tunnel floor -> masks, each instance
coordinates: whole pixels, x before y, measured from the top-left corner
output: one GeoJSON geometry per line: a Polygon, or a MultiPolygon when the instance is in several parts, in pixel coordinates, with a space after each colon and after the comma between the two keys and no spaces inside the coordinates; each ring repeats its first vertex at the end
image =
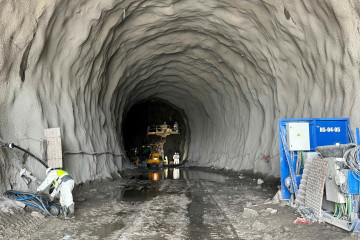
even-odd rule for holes
{"type": "Polygon", "coordinates": [[[110,181],[98,181],[78,186],[74,191],[76,207],[76,218],[66,221],[53,217],[46,217],[40,214],[35,214],[33,209],[14,208],[9,212],[0,211],[0,239],[154,239],[303,239],[356,239],[356,237],[342,230],[323,223],[310,225],[300,224],[292,224],[296,217],[294,210],[289,207],[271,203],[271,199],[277,191],[276,184],[266,182],[259,188],[253,176],[243,176],[236,173],[211,169],[195,168],[175,168],[171,169],[154,170],[132,169],[122,173],[122,179],[110,181]],[[258,215],[246,219],[243,214],[245,206],[257,211],[258,215]]]}

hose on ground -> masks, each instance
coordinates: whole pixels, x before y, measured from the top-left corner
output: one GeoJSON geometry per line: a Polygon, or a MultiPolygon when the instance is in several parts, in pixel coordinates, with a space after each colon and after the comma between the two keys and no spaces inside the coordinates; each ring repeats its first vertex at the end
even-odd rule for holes
{"type": "Polygon", "coordinates": [[[25,192],[21,192],[10,190],[9,190],[4,193],[4,197],[6,197],[12,200],[23,202],[25,204],[36,208],[46,213],[47,215],[52,216],[56,216],[60,214],[60,212],[61,208],[53,202],[51,201],[45,196],[37,194],[25,192]],[[56,208],[57,212],[52,214],[51,210],[52,205],[53,206],[56,208]]]}

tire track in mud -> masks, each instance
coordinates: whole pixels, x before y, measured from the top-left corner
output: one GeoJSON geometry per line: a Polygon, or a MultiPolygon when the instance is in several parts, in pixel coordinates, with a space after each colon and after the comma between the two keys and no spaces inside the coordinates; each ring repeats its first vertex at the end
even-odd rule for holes
{"type": "Polygon", "coordinates": [[[188,190],[186,194],[187,197],[192,200],[188,206],[188,213],[190,220],[190,222],[188,226],[189,238],[194,239],[239,239],[235,230],[226,215],[221,208],[214,199],[207,189],[206,184],[203,184],[202,181],[197,180],[191,182],[187,179],[188,190]]]}
{"type": "Polygon", "coordinates": [[[126,224],[124,228],[113,233],[105,239],[183,239],[187,236],[186,227],[188,220],[186,216],[189,201],[184,193],[184,181],[171,181],[165,180],[158,189],[163,193],[150,200],[144,202],[137,206],[136,212],[130,216],[126,218],[126,224]]]}
{"type": "Polygon", "coordinates": [[[34,217],[25,211],[21,208],[12,208],[10,212],[0,212],[0,239],[19,239],[23,238],[27,239],[27,237],[31,232],[36,231],[37,228],[46,221],[45,217],[34,217]]]}

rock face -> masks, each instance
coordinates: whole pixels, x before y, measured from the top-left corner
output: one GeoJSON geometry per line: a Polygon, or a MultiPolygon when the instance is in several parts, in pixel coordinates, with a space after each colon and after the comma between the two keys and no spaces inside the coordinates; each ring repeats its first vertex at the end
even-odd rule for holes
{"type": "MultiPolygon", "coordinates": [[[[111,152],[120,154],[123,150],[121,124],[129,108],[138,101],[151,98],[162,99],[183,110],[188,120],[188,160],[192,165],[217,167],[238,170],[249,169],[275,176],[279,176],[279,167],[278,154],[277,120],[281,118],[304,117],[350,117],[353,125],[359,124],[359,52],[359,3],[353,0],[331,1],[208,0],[204,1],[181,0],[177,1],[129,0],[76,1],[62,0],[6,1],[2,0],[0,7],[0,137],[8,142],[15,142],[40,156],[44,128],[58,127],[62,129],[64,151],[111,152]],[[264,161],[262,155],[270,155],[270,161],[264,161]]],[[[108,154],[98,155],[69,155],[65,156],[65,167],[78,182],[109,176],[126,165],[122,156],[108,154]]],[[[6,188],[19,186],[17,163],[7,150],[0,151],[1,171],[1,184],[6,188]]],[[[44,170],[35,161],[28,159],[24,163],[37,177],[44,177],[44,170]]]]}

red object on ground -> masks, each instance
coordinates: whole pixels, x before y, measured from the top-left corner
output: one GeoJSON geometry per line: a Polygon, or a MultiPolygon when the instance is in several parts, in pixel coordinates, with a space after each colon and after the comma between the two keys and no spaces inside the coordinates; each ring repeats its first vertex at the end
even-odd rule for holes
{"type": "Polygon", "coordinates": [[[312,223],[308,221],[304,218],[299,218],[299,217],[293,222],[294,224],[299,223],[312,224],[312,223]]]}

